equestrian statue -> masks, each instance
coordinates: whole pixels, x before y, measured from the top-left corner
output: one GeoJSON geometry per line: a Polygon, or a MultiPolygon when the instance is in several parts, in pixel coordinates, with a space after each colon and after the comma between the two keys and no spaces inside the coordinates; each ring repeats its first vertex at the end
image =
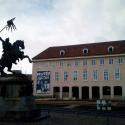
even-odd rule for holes
{"type": "Polygon", "coordinates": [[[21,50],[25,49],[24,43],[25,42],[21,40],[17,40],[12,44],[10,43],[9,38],[6,38],[4,41],[0,36],[0,40],[2,43],[3,53],[0,60],[0,73],[1,75],[5,75],[6,73],[4,72],[4,68],[7,67],[8,71],[13,73],[15,72],[11,70],[12,66],[12,64],[17,64],[17,60],[19,63],[19,60],[24,60],[22,59],[27,58],[31,64],[31,62],[32,62],[28,55],[24,55],[24,52],[21,50]]]}

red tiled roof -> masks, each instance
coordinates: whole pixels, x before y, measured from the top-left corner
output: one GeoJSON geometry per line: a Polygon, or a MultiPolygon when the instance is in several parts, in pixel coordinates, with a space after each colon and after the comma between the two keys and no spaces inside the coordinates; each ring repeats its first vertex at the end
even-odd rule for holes
{"type": "Polygon", "coordinates": [[[106,55],[109,54],[108,49],[108,47],[113,46],[114,48],[114,52],[111,54],[124,54],[125,52],[125,40],[121,40],[117,41],[112,41],[106,42],[94,43],[84,44],[76,45],[62,46],[50,47],[34,57],[33,60],[46,59],[59,58],[74,57],[92,56],[102,55],[106,55]],[[84,55],[83,53],[83,49],[86,48],[88,49],[88,54],[84,55]],[[65,54],[64,55],[60,55],[60,50],[64,50],[65,52],[65,54]]]}

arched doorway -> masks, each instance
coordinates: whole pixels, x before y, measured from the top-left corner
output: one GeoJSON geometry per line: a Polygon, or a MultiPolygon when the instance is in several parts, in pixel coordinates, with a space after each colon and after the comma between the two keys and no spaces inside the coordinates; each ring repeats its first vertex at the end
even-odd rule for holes
{"type": "Polygon", "coordinates": [[[82,86],[82,99],[89,99],[89,87],[88,86],[84,86],[83,88],[82,86]]]}
{"type": "Polygon", "coordinates": [[[108,99],[112,98],[111,97],[111,88],[108,86],[104,86],[103,89],[103,98],[108,99]]]}
{"type": "Polygon", "coordinates": [[[79,88],[77,87],[72,87],[72,97],[76,99],[79,99],[79,88]]]}
{"type": "Polygon", "coordinates": [[[92,89],[92,99],[99,99],[100,97],[99,87],[97,86],[93,86],[92,89]]]}
{"type": "Polygon", "coordinates": [[[64,98],[68,98],[69,96],[69,87],[63,87],[62,90],[62,97],[64,98]]]}
{"type": "Polygon", "coordinates": [[[122,96],[122,87],[120,86],[114,86],[114,95],[117,96],[122,96]]]}
{"type": "Polygon", "coordinates": [[[53,97],[55,98],[59,98],[60,96],[60,87],[53,87],[53,97]]]}
{"type": "Polygon", "coordinates": [[[109,86],[104,86],[103,89],[103,95],[111,95],[111,90],[109,86]]]}

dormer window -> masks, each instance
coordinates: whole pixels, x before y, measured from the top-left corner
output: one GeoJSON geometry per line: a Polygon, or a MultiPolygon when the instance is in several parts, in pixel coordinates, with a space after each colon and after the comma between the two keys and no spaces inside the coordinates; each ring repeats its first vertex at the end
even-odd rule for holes
{"type": "Polygon", "coordinates": [[[108,52],[111,53],[115,52],[114,51],[114,47],[113,46],[109,46],[108,48],[108,52]]]}
{"type": "Polygon", "coordinates": [[[85,56],[88,52],[88,49],[86,48],[83,49],[83,53],[85,56]]]}
{"type": "Polygon", "coordinates": [[[60,50],[60,56],[64,56],[65,55],[65,51],[64,50],[60,50]]]}

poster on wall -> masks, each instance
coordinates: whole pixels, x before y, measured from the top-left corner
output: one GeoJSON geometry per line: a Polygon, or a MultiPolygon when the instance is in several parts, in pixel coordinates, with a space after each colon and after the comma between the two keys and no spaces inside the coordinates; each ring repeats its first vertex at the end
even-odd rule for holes
{"type": "Polygon", "coordinates": [[[41,71],[37,72],[37,79],[36,90],[37,94],[48,94],[50,90],[50,71],[41,71]]]}

